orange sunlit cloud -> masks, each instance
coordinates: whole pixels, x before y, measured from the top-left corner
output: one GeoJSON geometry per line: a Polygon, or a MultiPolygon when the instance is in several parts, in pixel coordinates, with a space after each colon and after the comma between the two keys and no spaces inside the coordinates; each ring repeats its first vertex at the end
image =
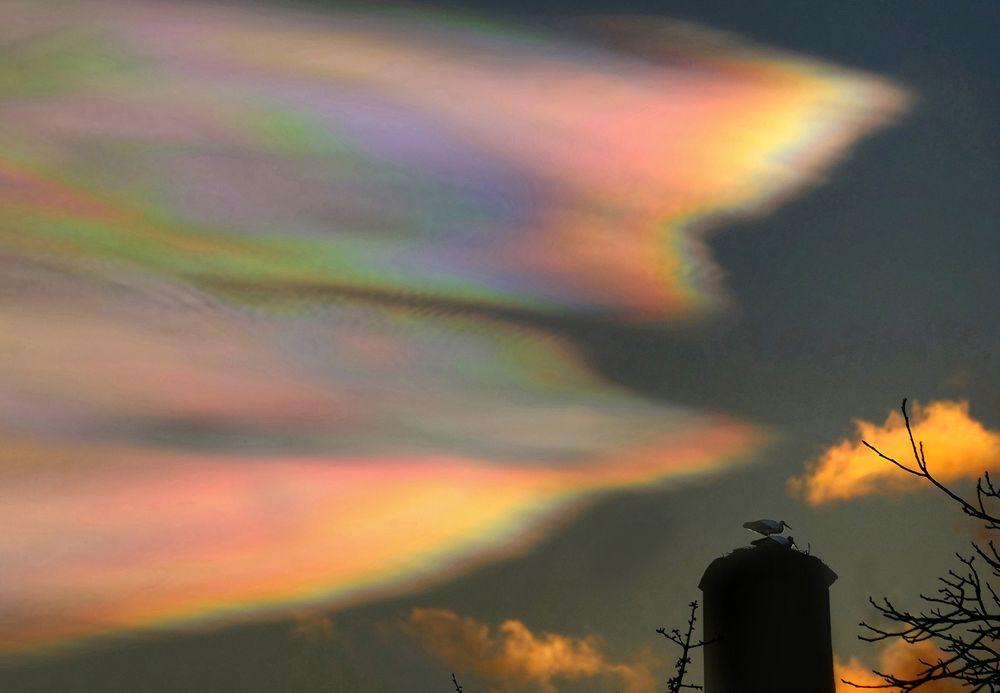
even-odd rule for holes
{"type": "Polygon", "coordinates": [[[557,680],[570,682],[599,677],[619,681],[626,693],[646,693],[654,690],[658,676],[654,672],[657,663],[651,654],[643,651],[633,662],[615,662],[608,659],[597,636],[576,637],[546,632],[532,632],[521,620],[507,619],[495,630],[473,618],[463,617],[450,610],[436,609],[414,609],[404,625],[404,630],[418,639],[427,653],[437,661],[459,672],[463,671],[489,682],[492,690],[498,692],[531,690],[547,693],[558,692],[557,680]]]}
{"type": "MultiPolygon", "coordinates": [[[[934,662],[945,654],[928,641],[912,645],[897,640],[884,648],[880,654],[877,669],[904,679],[917,677],[925,667],[919,660],[934,662]]],[[[885,681],[876,675],[856,658],[850,658],[846,663],[835,657],[834,663],[837,693],[856,693],[859,689],[843,682],[842,678],[862,686],[884,685],[885,681]]],[[[921,693],[951,693],[964,690],[960,681],[947,680],[928,683],[920,688],[921,693]]]]}
{"type": "MultiPolygon", "coordinates": [[[[892,411],[882,425],[861,420],[855,420],[856,435],[829,448],[808,465],[804,475],[789,479],[790,492],[804,497],[813,506],[878,493],[901,493],[920,489],[919,482],[881,458],[862,444],[865,439],[885,454],[907,465],[914,466],[913,454],[902,415],[892,411]]],[[[929,470],[936,478],[945,483],[965,478],[976,478],[986,471],[1000,468],[1000,433],[989,429],[970,416],[968,402],[936,401],[924,406],[914,403],[910,416],[914,438],[923,443],[929,470]]]]}

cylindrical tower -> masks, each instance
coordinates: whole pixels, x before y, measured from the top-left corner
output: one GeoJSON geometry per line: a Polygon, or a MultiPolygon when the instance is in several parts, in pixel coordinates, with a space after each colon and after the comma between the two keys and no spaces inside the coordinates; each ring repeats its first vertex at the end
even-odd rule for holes
{"type": "Polygon", "coordinates": [[[704,648],[705,676],[705,693],[833,693],[835,689],[832,658],[829,588],[837,578],[836,574],[816,557],[766,541],[757,547],[739,549],[712,562],[698,585],[704,594],[704,641],[718,640],[704,648]]]}

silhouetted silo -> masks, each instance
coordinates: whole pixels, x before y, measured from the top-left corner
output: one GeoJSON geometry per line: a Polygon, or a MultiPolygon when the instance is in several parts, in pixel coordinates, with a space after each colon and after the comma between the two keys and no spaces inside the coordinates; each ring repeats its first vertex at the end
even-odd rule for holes
{"type": "Polygon", "coordinates": [[[698,585],[704,594],[704,640],[720,639],[704,648],[705,676],[705,693],[832,693],[835,689],[832,658],[829,588],[838,577],[818,558],[767,541],[759,547],[739,549],[712,562],[698,585]]]}

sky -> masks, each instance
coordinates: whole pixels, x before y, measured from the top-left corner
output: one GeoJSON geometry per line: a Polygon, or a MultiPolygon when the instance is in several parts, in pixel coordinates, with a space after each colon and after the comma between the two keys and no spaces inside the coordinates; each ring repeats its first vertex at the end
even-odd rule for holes
{"type": "Polygon", "coordinates": [[[908,482],[858,444],[862,437],[901,457],[908,451],[897,407],[905,396],[932,466],[956,486],[1000,465],[997,196],[1000,57],[991,46],[1000,11],[992,2],[850,2],[476,3],[388,5],[11,0],[0,23],[0,384],[0,689],[18,691],[172,690],[309,691],[450,690],[453,671],[469,691],[648,691],[665,681],[675,654],[654,629],[682,625],[705,566],[750,539],[741,523],[764,516],[789,521],[797,541],[839,574],[831,590],[834,648],[840,670],[854,674],[907,655],[857,642],[869,594],[914,604],[976,533],[950,504],[908,482]]]}

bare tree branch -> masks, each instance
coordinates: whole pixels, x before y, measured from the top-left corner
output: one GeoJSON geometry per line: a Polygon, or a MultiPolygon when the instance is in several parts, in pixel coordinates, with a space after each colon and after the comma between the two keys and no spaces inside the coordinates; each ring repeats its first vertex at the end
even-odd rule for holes
{"type": "Polygon", "coordinates": [[[689,605],[691,609],[686,632],[682,635],[676,628],[668,632],[665,628],[659,628],[655,630],[672,642],[680,646],[682,650],[681,654],[675,664],[675,675],[667,680],[667,693],[678,693],[683,689],[691,689],[702,690],[703,686],[685,683],[684,679],[687,674],[688,666],[691,662],[690,654],[694,650],[717,641],[719,639],[714,639],[707,641],[692,642],[692,636],[696,619],[697,601],[693,601],[689,605]]]}
{"type": "MultiPolygon", "coordinates": [[[[934,661],[918,659],[921,668],[915,676],[909,677],[872,670],[885,683],[864,685],[841,679],[845,683],[858,688],[889,688],[908,693],[933,682],[947,680],[959,682],[972,693],[980,691],[1000,693],[1000,594],[989,578],[1000,579],[1000,556],[991,539],[984,548],[976,542],[971,543],[973,554],[969,556],[956,555],[963,568],[950,571],[938,579],[941,586],[934,595],[919,595],[928,608],[914,613],[901,609],[887,599],[869,601],[880,617],[892,625],[882,628],[863,622],[859,624],[864,630],[858,639],[870,642],[898,639],[909,644],[931,641],[943,654],[934,661]]],[[[1000,530],[1000,493],[987,472],[977,481],[975,500],[967,499],[942,483],[928,470],[923,443],[915,440],[904,398],[901,408],[914,460],[914,467],[903,463],[883,453],[868,441],[861,441],[877,455],[903,471],[926,481],[957,503],[965,514],[982,522],[987,530],[1000,530]]]]}

